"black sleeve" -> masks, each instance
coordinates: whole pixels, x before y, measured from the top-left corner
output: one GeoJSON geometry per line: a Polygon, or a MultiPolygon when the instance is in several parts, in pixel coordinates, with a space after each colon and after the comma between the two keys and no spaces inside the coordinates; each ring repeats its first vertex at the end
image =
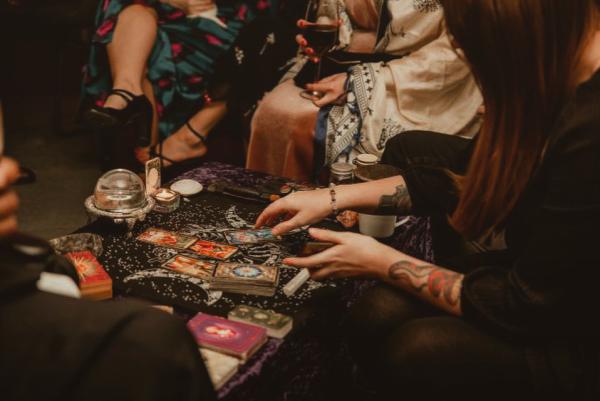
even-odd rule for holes
{"type": "Polygon", "coordinates": [[[475,141],[449,135],[423,131],[411,131],[398,134],[387,142],[385,151],[382,157],[382,163],[395,166],[402,170],[402,175],[406,182],[413,207],[411,212],[416,215],[449,215],[456,208],[458,197],[453,180],[448,173],[465,174],[475,141]]]}
{"type": "Polygon", "coordinates": [[[506,333],[539,337],[598,336],[595,322],[599,304],[598,287],[600,275],[600,258],[597,229],[600,225],[600,121],[600,102],[593,100],[588,105],[574,109],[569,121],[562,126],[558,140],[550,146],[541,171],[539,197],[527,217],[532,223],[524,236],[523,246],[514,265],[504,268],[480,268],[465,277],[462,293],[462,306],[465,317],[506,333]]]}
{"type": "Polygon", "coordinates": [[[210,379],[201,359],[197,345],[183,322],[165,313],[147,307],[145,311],[137,313],[113,328],[112,333],[106,336],[104,347],[98,348],[87,363],[87,367],[76,380],[76,384],[69,399],[148,401],[170,400],[193,401],[209,401],[215,399],[210,379]]]}

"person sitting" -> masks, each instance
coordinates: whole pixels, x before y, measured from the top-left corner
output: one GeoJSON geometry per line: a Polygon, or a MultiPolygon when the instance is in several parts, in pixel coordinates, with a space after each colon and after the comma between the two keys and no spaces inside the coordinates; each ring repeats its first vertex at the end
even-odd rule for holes
{"type": "Polygon", "coordinates": [[[270,205],[257,219],[257,227],[275,222],[280,215],[293,216],[273,228],[274,235],[317,222],[335,211],[347,209],[388,214],[444,215],[463,238],[473,240],[495,236],[503,237],[508,250],[483,262],[467,258],[451,269],[422,261],[359,234],[310,229],[314,238],[336,244],[330,250],[305,258],[289,258],[283,263],[311,269],[314,278],[357,277],[375,278],[383,282],[364,295],[353,308],[348,330],[350,345],[357,362],[382,399],[397,399],[401,396],[418,396],[420,400],[459,399],[558,399],[597,400],[600,395],[599,330],[595,318],[600,302],[597,296],[600,276],[596,231],[600,223],[600,113],[600,9],[595,0],[521,0],[510,2],[491,0],[441,0],[447,26],[460,55],[464,55],[481,87],[486,107],[482,129],[473,146],[447,135],[424,132],[407,133],[391,140],[382,159],[387,164],[395,162],[403,168],[403,175],[383,180],[292,194],[270,205]]]}
{"type": "Polygon", "coordinates": [[[216,60],[230,48],[241,28],[259,14],[268,13],[271,6],[269,1],[259,0],[225,2],[217,5],[215,0],[109,0],[100,2],[96,20],[97,25],[90,54],[83,81],[83,97],[93,104],[82,114],[83,123],[96,130],[135,125],[136,137],[134,144],[139,148],[128,153],[134,164],[135,158],[146,160],[157,152],[163,155],[167,166],[173,161],[202,157],[207,153],[206,140],[208,134],[226,111],[224,102],[210,102],[206,93],[216,60]],[[173,139],[164,142],[161,150],[148,145],[158,143],[169,136],[173,139]]]}
{"type": "Polygon", "coordinates": [[[96,302],[75,299],[80,292],[70,277],[77,279],[72,266],[63,258],[56,255],[43,241],[15,234],[17,227],[15,214],[19,200],[9,186],[18,178],[19,170],[15,162],[3,157],[0,161],[0,328],[0,392],[4,401],[45,399],[56,400],[209,400],[216,399],[196,343],[183,322],[169,315],[141,303],[128,301],[96,302]]]}
{"type": "MultiPolygon", "coordinates": [[[[340,9],[342,23],[339,30],[340,51],[323,58],[325,78],[317,83],[307,85],[308,90],[324,91],[324,96],[314,103],[299,96],[302,90],[290,75],[261,101],[252,121],[252,129],[246,168],[304,181],[312,180],[324,166],[340,161],[351,161],[357,154],[368,153],[381,156],[387,141],[393,136],[407,130],[422,129],[471,138],[479,127],[478,110],[482,103],[481,95],[467,65],[453,51],[444,25],[442,12],[437,1],[402,0],[398,1],[344,0],[340,9]],[[339,73],[333,73],[334,68],[325,68],[331,64],[337,67],[339,73]],[[348,61],[364,60],[361,64],[348,64],[348,61]]],[[[298,39],[314,59],[314,51],[304,38],[298,39]]],[[[292,71],[297,71],[306,58],[302,58],[292,71]]],[[[304,76],[309,63],[299,75],[304,76]]],[[[303,26],[308,22],[300,21],[303,26]]]]}

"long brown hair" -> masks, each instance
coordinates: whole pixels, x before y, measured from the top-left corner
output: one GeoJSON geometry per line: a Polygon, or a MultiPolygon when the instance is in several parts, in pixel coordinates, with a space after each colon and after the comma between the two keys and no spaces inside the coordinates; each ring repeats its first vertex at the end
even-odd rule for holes
{"type": "Polygon", "coordinates": [[[456,210],[450,219],[451,225],[468,238],[475,238],[501,228],[523,193],[540,160],[549,134],[566,100],[575,87],[575,71],[583,45],[590,35],[592,16],[596,15],[596,0],[440,0],[444,8],[448,30],[464,54],[482,91],[486,110],[480,135],[466,175],[459,179],[460,199],[456,210]]]}

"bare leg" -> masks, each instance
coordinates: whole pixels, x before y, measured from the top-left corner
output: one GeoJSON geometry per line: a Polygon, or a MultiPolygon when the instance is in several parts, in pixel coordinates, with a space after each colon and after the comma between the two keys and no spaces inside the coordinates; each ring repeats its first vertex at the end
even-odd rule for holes
{"type": "MultiPolygon", "coordinates": [[[[208,150],[204,144],[184,125],[172,135],[163,141],[162,150],[163,155],[168,158],[175,161],[180,161],[204,156],[208,150]]],[[[205,136],[220,122],[225,115],[227,110],[226,102],[220,101],[205,106],[190,119],[190,125],[197,131],[205,136]]],[[[139,150],[136,157],[143,163],[149,159],[149,148],[139,150]]],[[[165,166],[170,164],[165,161],[165,166]]]]}
{"type": "MultiPolygon", "coordinates": [[[[133,5],[124,9],[119,15],[112,42],[107,47],[113,82],[113,88],[124,89],[138,95],[143,93],[142,84],[145,74],[147,61],[155,41],[157,30],[157,15],[153,9],[140,5],[133,5]]],[[[119,96],[110,96],[105,103],[105,107],[120,109],[126,107],[126,102],[119,96]]]]}

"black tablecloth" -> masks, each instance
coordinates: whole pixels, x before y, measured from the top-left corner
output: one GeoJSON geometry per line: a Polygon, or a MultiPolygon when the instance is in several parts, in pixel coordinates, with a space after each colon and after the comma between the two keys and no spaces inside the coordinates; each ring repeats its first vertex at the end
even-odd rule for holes
{"type": "MultiPolygon", "coordinates": [[[[136,237],[147,228],[157,227],[196,236],[202,239],[226,243],[223,234],[226,230],[250,228],[265,204],[206,192],[183,202],[178,210],[169,214],[151,213],[144,222],[137,224],[131,234],[103,221],[97,221],[78,231],[96,233],[103,237],[104,250],[100,260],[113,279],[116,295],[143,298],[155,303],[176,306],[185,318],[198,311],[223,316],[240,303],[288,314],[294,317],[294,331],[283,340],[271,339],[257,354],[241,367],[237,375],[219,391],[219,397],[231,400],[322,400],[341,399],[344,391],[355,391],[348,384],[352,376],[352,365],[343,342],[343,322],[347,308],[372,282],[346,280],[320,283],[309,281],[291,299],[282,294],[282,288],[299,270],[282,265],[279,289],[274,297],[263,297],[221,293],[210,291],[206,282],[161,268],[177,251],[137,241],[136,237]]],[[[282,178],[273,177],[218,163],[212,163],[186,173],[181,178],[192,178],[206,185],[217,180],[224,180],[243,185],[275,188],[286,181],[282,178]]],[[[284,257],[294,254],[307,239],[305,232],[286,237],[283,242],[241,247],[238,253],[232,257],[234,261],[280,265],[284,257]]],[[[427,219],[412,218],[400,228],[390,244],[414,256],[433,261],[429,223],[427,219]]]]}

